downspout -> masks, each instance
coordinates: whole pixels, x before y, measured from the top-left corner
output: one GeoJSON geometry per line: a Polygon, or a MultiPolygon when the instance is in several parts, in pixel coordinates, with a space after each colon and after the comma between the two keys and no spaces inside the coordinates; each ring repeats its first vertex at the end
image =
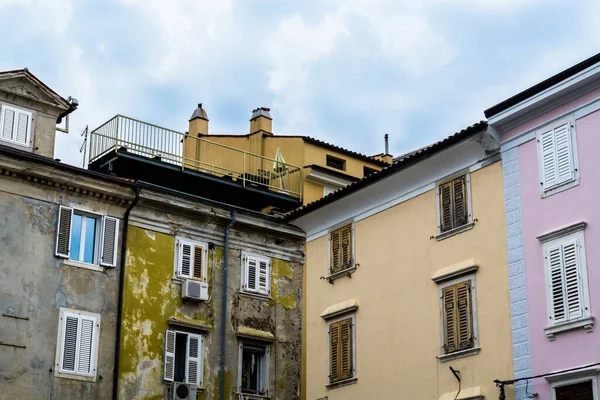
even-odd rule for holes
{"type": "Polygon", "coordinates": [[[232,209],[231,218],[232,218],[225,231],[224,242],[224,258],[223,279],[221,321],[221,350],[220,359],[219,392],[219,399],[224,400],[224,387],[225,379],[224,375],[225,369],[225,345],[227,309],[227,295],[228,273],[229,234],[231,227],[236,223],[236,211],[232,209]]]}
{"type": "Polygon", "coordinates": [[[121,245],[120,269],[119,281],[118,296],[117,317],[116,321],[117,325],[117,329],[115,349],[115,358],[113,376],[113,400],[117,400],[118,390],[118,376],[120,356],[121,323],[122,315],[124,284],[125,271],[126,251],[126,243],[127,237],[129,216],[131,211],[139,201],[140,188],[139,186],[135,188],[135,198],[126,210],[124,215],[123,224],[123,235],[121,245]]]}

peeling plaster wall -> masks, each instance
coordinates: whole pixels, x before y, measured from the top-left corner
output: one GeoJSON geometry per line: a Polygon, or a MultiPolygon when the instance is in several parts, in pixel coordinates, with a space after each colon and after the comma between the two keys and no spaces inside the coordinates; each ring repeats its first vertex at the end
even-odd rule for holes
{"type": "Polygon", "coordinates": [[[30,318],[26,320],[0,316],[0,342],[24,345],[26,349],[0,345],[0,399],[55,399],[62,400],[107,399],[111,398],[116,328],[115,323],[117,309],[118,269],[106,269],[102,272],[62,264],[64,260],[54,257],[57,219],[59,203],[122,218],[124,208],[106,204],[90,197],[81,196],[52,187],[39,185],[5,177],[0,178],[0,306],[1,313],[30,318]],[[55,377],[54,372],[60,306],[101,314],[101,325],[96,382],[91,382],[55,377]]]}
{"type": "MultiPolygon", "coordinates": [[[[224,324],[226,332],[225,399],[237,399],[238,365],[239,342],[235,332],[239,325],[270,332],[277,338],[271,346],[269,393],[272,399],[299,399],[300,384],[301,344],[302,262],[303,237],[297,236],[290,238],[281,237],[263,227],[236,224],[232,230],[230,244],[227,307],[227,321],[223,324],[220,318],[223,281],[223,234],[228,221],[218,221],[209,215],[183,216],[136,207],[132,215],[132,223],[129,227],[125,272],[121,356],[119,368],[119,399],[162,399],[166,388],[163,379],[164,331],[169,328],[168,321],[172,317],[208,326],[204,337],[204,388],[198,392],[198,399],[219,399],[220,331],[224,324]],[[181,299],[181,284],[174,279],[175,235],[209,243],[208,265],[209,301],[195,302],[181,299]],[[241,254],[242,250],[272,257],[272,299],[266,300],[240,294],[241,278],[241,254]]],[[[186,330],[172,325],[173,330],[186,330]]]]}

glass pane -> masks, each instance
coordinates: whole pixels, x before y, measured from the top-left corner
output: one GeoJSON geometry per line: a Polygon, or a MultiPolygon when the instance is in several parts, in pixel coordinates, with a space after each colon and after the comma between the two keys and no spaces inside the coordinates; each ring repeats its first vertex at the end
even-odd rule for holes
{"type": "Polygon", "coordinates": [[[85,237],[84,254],[84,258],[82,261],[89,263],[94,263],[95,239],[96,227],[97,219],[89,217],[84,217],[86,218],[85,237]]]}
{"type": "Polygon", "coordinates": [[[69,258],[75,260],[79,260],[80,249],[81,241],[81,234],[82,216],[77,214],[73,214],[72,224],[70,253],[69,258]]]}
{"type": "Polygon", "coordinates": [[[261,389],[261,377],[264,352],[251,349],[244,348],[242,356],[242,391],[249,393],[260,393],[261,389]]]}

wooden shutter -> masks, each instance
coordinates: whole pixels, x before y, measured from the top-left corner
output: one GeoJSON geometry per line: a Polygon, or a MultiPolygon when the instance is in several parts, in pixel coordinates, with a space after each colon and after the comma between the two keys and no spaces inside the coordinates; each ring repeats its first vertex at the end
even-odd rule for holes
{"type": "Polygon", "coordinates": [[[340,322],[329,324],[330,353],[330,367],[329,365],[330,372],[329,379],[330,383],[340,380],[340,356],[339,352],[340,336],[340,322]]]}
{"type": "Polygon", "coordinates": [[[555,155],[556,155],[556,147],[554,135],[554,130],[540,134],[541,161],[542,167],[542,184],[545,190],[546,189],[553,186],[557,183],[557,175],[555,155]]]}
{"type": "Polygon", "coordinates": [[[570,320],[580,318],[583,316],[582,288],[580,276],[579,255],[579,247],[577,239],[565,243],[562,247],[563,251],[565,291],[567,304],[568,319],[570,320]]]}
{"type": "Polygon", "coordinates": [[[187,352],[186,366],[187,364],[186,375],[186,383],[192,384],[197,386],[201,386],[202,368],[202,349],[203,343],[202,336],[192,334],[188,334],[187,352]]]}
{"type": "Polygon", "coordinates": [[[270,292],[270,262],[266,260],[258,260],[257,283],[258,281],[258,291],[262,294],[268,295],[270,292]]]}
{"type": "Polygon", "coordinates": [[[16,110],[13,109],[6,106],[2,106],[2,118],[0,118],[2,125],[0,126],[1,132],[1,138],[5,140],[12,141],[13,139],[13,135],[14,123],[16,116],[16,110]]]}
{"type": "Polygon", "coordinates": [[[452,181],[447,183],[439,186],[439,192],[440,214],[440,231],[443,232],[447,231],[453,228],[452,222],[454,218],[453,217],[452,192],[452,181]]]}
{"type": "Polygon", "coordinates": [[[346,269],[351,267],[352,261],[352,225],[348,225],[340,229],[341,243],[341,269],[346,269]]]}
{"type": "Polygon", "coordinates": [[[71,241],[71,226],[73,211],[73,209],[68,207],[60,206],[59,208],[57,228],[56,244],[55,255],[59,257],[65,258],[69,258],[70,245],[71,241]]]}
{"type": "Polygon", "coordinates": [[[110,267],[116,267],[117,250],[118,240],[119,220],[115,218],[107,216],[102,217],[101,257],[100,260],[100,265],[110,267]]]}
{"type": "Polygon", "coordinates": [[[78,361],[77,370],[80,374],[89,375],[93,373],[92,368],[92,357],[93,343],[95,324],[95,319],[81,316],[80,319],[80,325],[78,361]]]}
{"type": "Polygon", "coordinates": [[[584,382],[555,388],[556,400],[594,400],[592,380],[584,382]]]}
{"type": "Polygon", "coordinates": [[[176,333],[173,331],[167,330],[165,331],[164,356],[164,380],[167,381],[173,382],[174,378],[175,360],[175,347],[176,333]]]}
{"type": "Polygon", "coordinates": [[[31,114],[25,112],[19,111],[17,114],[16,127],[14,135],[14,141],[20,144],[27,145],[28,143],[28,135],[30,127],[31,114]]]}
{"type": "Polygon", "coordinates": [[[577,238],[558,245],[550,248],[546,255],[549,271],[550,279],[549,283],[552,300],[551,311],[552,323],[558,323],[583,317],[582,285],[581,282],[579,256],[579,246],[577,238]]]}
{"type": "Polygon", "coordinates": [[[340,229],[330,232],[330,271],[331,274],[341,271],[341,257],[340,246],[341,240],[340,229]]]}
{"type": "Polygon", "coordinates": [[[442,307],[443,319],[444,347],[445,353],[449,353],[474,347],[471,295],[471,281],[466,281],[442,289],[442,307]]]}
{"type": "Polygon", "coordinates": [[[555,247],[550,248],[546,256],[548,260],[550,279],[550,286],[552,298],[552,309],[551,311],[553,323],[558,323],[566,320],[565,300],[562,261],[562,249],[560,245],[555,247]]]}
{"type": "Polygon", "coordinates": [[[245,256],[246,261],[245,262],[246,267],[245,270],[245,274],[246,280],[245,278],[246,289],[250,291],[258,291],[257,272],[257,260],[254,258],[249,256],[245,256]]]}
{"type": "Polygon", "coordinates": [[[192,245],[181,240],[179,244],[180,251],[179,255],[178,268],[177,275],[181,277],[187,278],[191,278],[192,262],[192,245]]]}
{"type": "Polygon", "coordinates": [[[329,327],[330,353],[330,372],[329,379],[330,383],[354,377],[352,331],[353,333],[353,319],[349,318],[344,320],[330,324],[329,327]]]}
{"type": "Polygon", "coordinates": [[[554,138],[556,149],[556,161],[557,183],[567,182],[574,178],[573,158],[572,145],[570,131],[570,123],[567,123],[555,129],[554,130],[554,138]]]}
{"type": "Polygon", "coordinates": [[[204,280],[204,275],[205,271],[204,270],[205,256],[206,250],[204,246],[194,245],[193,252],[192,275],[193,279],[204,280]]]}
{"type": "Polygon", "coordinates": [[[76,372],[77,354],[77,347],[79,323],[79,317],[65,314],[63,324],[63,334],[61,364],[61,370],[69,372],[76,372]]]}
{"type": "Polygon", "coordinates": [[[463,176],[452,181],[453,200],[454,204],[453,221],[453,227],[458,227],[463,225],[468,222],[468,209],[466,191],[466,178],[463,176]]]}

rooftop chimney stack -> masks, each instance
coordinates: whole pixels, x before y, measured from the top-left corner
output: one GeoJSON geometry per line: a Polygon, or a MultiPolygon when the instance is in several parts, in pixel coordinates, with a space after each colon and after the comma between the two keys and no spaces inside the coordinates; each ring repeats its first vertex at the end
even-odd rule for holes
{"type": "Polygon", "coordinates": [[[250,120],[250,134],[252,134],[261,131],[264,133],[271,135],[272,133],[272,118],[270,115],[270,108],[263,107],[259,107],[252,111],[252,116],[250,120]]]}
{"type": "Polygon", "coordinates": [[[385,134],[384,138],[385,142],[385,151],[384,155],[388,155],[389,153],[389,143],[388,134],[385,134]]]}
{"type": "Polygon", "coordinates": [[[202,107],[202,103],[199,103],[197,109],[195,109],[189,121],[189,135],[196,137],[203,135],[208,135],[208,124],[209,120],[206,112],[202,107]]]}

